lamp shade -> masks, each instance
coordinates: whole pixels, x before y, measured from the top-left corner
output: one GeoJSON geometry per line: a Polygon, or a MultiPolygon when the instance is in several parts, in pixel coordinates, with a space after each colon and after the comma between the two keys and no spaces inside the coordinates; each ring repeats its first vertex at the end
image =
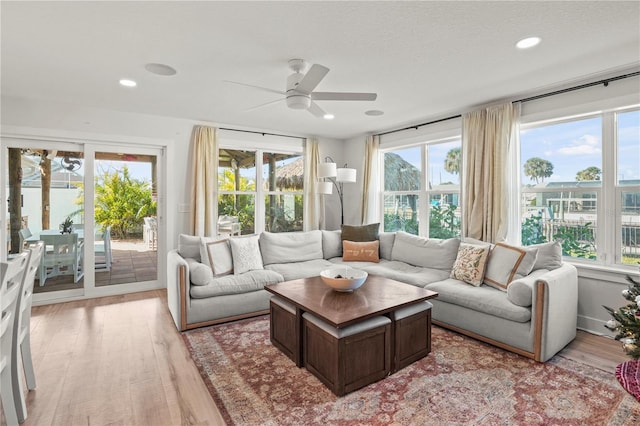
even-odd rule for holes
{"type": "Polygon", "coordinates": [[[318,177],[321,178],[329,178],[336,177],[336,163],[320,163],[318,167],[318,177]]]}
{"type": "Polygon", "coordinates": [[[317,192],[320,194],[332,194],[332,183],[330,182],[318,182],[317,192]]]}
{"type": "Polygon", "coordinates": [[[338,168],[336,171],[336,181],[340,182],[344,182],[351,183],[356,182],[356,169],[350,168],[338,168]]]}

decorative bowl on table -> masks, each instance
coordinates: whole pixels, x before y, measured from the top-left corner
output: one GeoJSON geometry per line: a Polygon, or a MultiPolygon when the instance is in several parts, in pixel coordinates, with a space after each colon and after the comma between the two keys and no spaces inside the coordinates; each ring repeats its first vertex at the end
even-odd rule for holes
{"type": "Polygon", "coordinates": [[[352,292],[363,285],[368,276],[367,272],[349,267],[334,267],[329,269],[321,271],[320,276],[321,280],[328,286],[332,288],[333,290],[341,292],[352,292]]]}

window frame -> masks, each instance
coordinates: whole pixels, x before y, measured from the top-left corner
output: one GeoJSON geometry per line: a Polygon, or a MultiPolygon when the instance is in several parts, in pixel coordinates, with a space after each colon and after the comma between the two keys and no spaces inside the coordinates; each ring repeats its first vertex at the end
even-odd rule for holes
{"type": "MultiPolygon", "coordinates": [[[[216,203],[219,203],[218,197],[224,195],[249,195],[254,197],[254,228],[253,233],[258,234],[265,231],[266,209],[265,198],[269,195],[298,195],[302,196],[304,210],[306,202],[304,194],[304,188],[300,191],[269,191],[262,188],[262,179],[264,166],[262,160],[264,154],[274,153],[291,155],[295,155],[304,158],[304,150],[301,143],[299,149],[290,147],[284,149],[282,146],[272,147],[267,145],[263,146],[259,146],[248,144],[231,143],[226,141],[223,141],[218,144],[218,152],[221,150],[231,150],[254,151],[255,157],[256,180],[255,185],[255,191],[224,191],[219,189],[219,179],[216,183],[217,193],[216,203]]],[[[216,176],[219,176],[217,172],[219,165],[216,170],[216,176]]],[[[304,225],[304,214],[303,216],[303,227],[304,225]]]]}
{"type": "MultiPolygon", "coordinates": [[[[578,121],[597,117],[601,117],[602,164],[601,184],[599,187],[566,189],[562,188],[532,188],[527,191],[520,181],[518,188],[518,207],[516,215],[518,225],[517,234],[517,241],[521,244],[522,230],[522,217],[524,195],[528,193],[545,193],[564,192],[583,193],[587,192],[596,193],[596,227],[598,231],[595,236],[596,254],[596,259],[592,260],[566,256],[562,258],[572,263],[583,266],[606,267],[618,269],[631,269],[635,266],[622,263],[622,251],[616,248],[622,247],[622,219],[620,214],[622,207],[622,193],[640,191],[640,185],[619,185],[617,177],[618,167],[618,114],[633,111],[640,111],[640,105],[636,104],[623,107],[612,108],[585,113],[562,116],[535,121],[526,121],[526,116],[521,119],[519,132],[542,127],[578,121]],[[605,206],[614,206],[613,211],[605,206]]],[[[518,182],[522,174],[521,153],[522,142],[518,141],[516,167],[518,182]]]]}
{"type": "MultiPolygon", "coordinates": [[[[405,145],[396,145],[385,147],[381,147],[379,153],[379,168],[382,172],[380,182],[381,193],[379,211],[380,218],[384,229],[385,196],[418,195],[417,209],[418,227],[418,236],[428,237],[430,232],[430,225],[431,205],[429,201],[433,195],[449,194],[455,191],[433,190],[429,188],[429,146],[459,141],[461,151],[462,149],[462,136],[460,131],[457,135],[448,136],[436,138],[430,138],[426,135],[421,141],[405,145]],[[389,191],[385,190],[384,171],[384,159],[386,153],[399,151],[416,147],[420,147],[421,165],[420,190],[415,190],[389,191]]],[[[462,222],[462,186],[463,178],[462,161],[459,176],[459,181],[457,193],[459,202],[457,207],[462,222]]],[[[462,234],[462,227],[460,230],[462,234]]]]}

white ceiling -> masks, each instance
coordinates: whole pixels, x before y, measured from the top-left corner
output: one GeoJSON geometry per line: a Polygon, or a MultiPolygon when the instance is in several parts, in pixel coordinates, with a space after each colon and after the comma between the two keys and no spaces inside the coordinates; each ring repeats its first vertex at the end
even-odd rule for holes
{"type": "Polygon", "coordinates": [[[1,1],[1,95],[52,100],[105,108],[199,120],[225,125],[302,135],[347,138],[358,134],[384,131],[454,114],[500,99],[509,99],[612,72],[640,66],[640,1],[556,2],[212,2],[16,2],[1,1]],[[318,101],[321,107],[337,116],[334,121],[321,120],[304,111],[287,109],[284,102],[247,112],[247,108],[277,99],[278,95],[223,82],[230,80],[284,91],[290,58],[302,58],[332,69],[316,90],[323,91],[370,91],[379,93],[375,102],[318,101]],[[146,63],[165,63],[179,71],[174,77],[153,75],[144,69],[146,63]],[[541,45],[527,51],[516,50],[515,41],[532,34],[543,38],[541,45]],[[139,82],[135,89],[120,88],[117,80],[127,77],[139,82]],[[379,117],[366,116],[364,112],[373,108],[386,113],[379,117]]]}

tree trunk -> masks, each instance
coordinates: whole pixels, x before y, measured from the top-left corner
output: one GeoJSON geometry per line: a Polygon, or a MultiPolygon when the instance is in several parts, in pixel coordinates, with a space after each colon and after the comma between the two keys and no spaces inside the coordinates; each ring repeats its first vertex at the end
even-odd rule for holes
{"type": "Polygon", "coordinates": [[[17,253],[21,252],[19,231],[22,229],[22,211],[21,213],[22,204],[21,185],[22,187],[21,149],[17,148],[8,148],[9,190],[9,210],[10,230],[11,244],[10,253],[17,253]]]}
{"type": "Polygon", "coordinates": [[[50,229],[50,197],[51,175],[51,160],[47,158],[48,151],[44,151],[44,155],[40,164],[41,180],[41,198],[42,220],[42,229],[45,230],[50,229]]]}

